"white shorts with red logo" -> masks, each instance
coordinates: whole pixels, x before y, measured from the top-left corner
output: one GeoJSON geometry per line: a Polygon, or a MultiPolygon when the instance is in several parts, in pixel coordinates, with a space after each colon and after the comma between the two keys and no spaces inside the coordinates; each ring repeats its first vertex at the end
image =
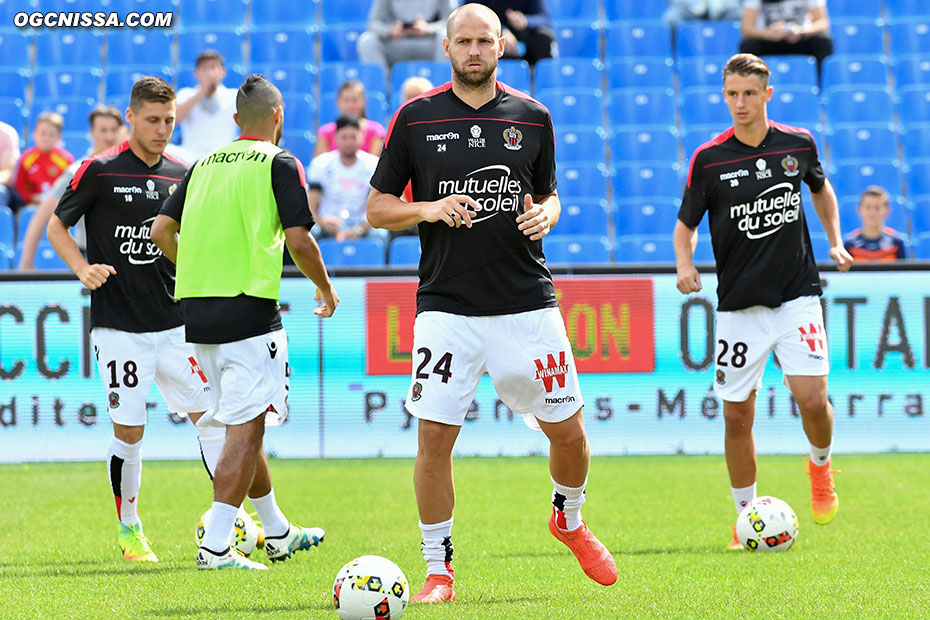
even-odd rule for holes
{"type": "Polygon", "coordinates": [[[210,387],[195,359],[193,346],[185,341],[184,326],[156,332],[136,333],[101,327],[92,328],[91,335],[100,377],[108,398],[108,411],[114,423],[129,426],[142,426],[147,422],[146,401],[153,381],[157,386],[170,411],[180,414],[203,412],[212,406],[210,387]]]}
{"type": "Polygon", "coordinates": [[[805,296],[784,303],[777,308],[756,306],[736,311],[718,312],[716,318],[716,338],[714,391],[722,400],[733,402],[744,402],[753,391],[762,387],[762,377],[770,352],[774,351],[784,376],[826,376],[829,372],[829,359],[820,298],[816,296],[805,296]]]}
{"type": "Polygon", "coordinates": [[[574,360],[562,317],[557,307],[519,313],[491,316],[466,316],[433,311],[417,314],[414,327],[413,376],[405,407],[414,417],[457,426],[462,425],[483,373],[488,373],[501,400],[514,412],[525,416],[525,423],[537,430],[536,419],[552,423],[568,419],[583,406],[574,360]]]}

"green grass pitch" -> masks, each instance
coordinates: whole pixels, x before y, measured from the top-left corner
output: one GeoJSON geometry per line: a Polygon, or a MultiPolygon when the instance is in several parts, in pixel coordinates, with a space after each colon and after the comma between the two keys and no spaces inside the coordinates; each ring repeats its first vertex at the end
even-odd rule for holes
{"type": "MultiPolygon", "coordinates": [[[[930,455],[888,454],[835,457],[841,510],[832,525],[815,526],[810,515],[807,482],[800,457],[761,457],[759,492],[784,498],[796,510],[801,524],[799,540],[788,553],[725,552],[734,515],[723,456],[594,458],[583,515],[616,557],[621,577],[614,587],[604,588],[585,578],[571,553],[548,534],[550,484],[544,458],[460,459],[455,463],[458,499],[454,531],[458,604],[408,608],[405,618],[465,619],[766,618],[925,618],[930,616],[930,536],[925,529],[930,511],[930,455]]],[[[416,592],[424,579],[410,460],[271,461],[278,502],[292,521],[326,528],[324,545],[264,572],[197,572],[193,528],[211,500],[211,488],[199,462],[146,462],[140,499],[145,530],[162,562],[145,566],[125,564],[117,550],[115,514],[103,463],[10,465],[0,467],[0,606],[0,618],[96,619],[337,618],[331,603],[331,583],[340,565],[360,554],[382,554],[401,565],[416,592]]],[[[268,561],[259,549],[252,558],[268,561]]]]}

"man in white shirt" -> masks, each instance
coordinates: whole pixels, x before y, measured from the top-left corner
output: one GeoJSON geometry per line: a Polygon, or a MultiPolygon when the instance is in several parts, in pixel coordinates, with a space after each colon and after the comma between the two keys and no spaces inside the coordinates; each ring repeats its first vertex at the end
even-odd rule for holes
{"type": "Polygon", "coordinates": [[[308,176],[309,189],[308,194],[311,211],[318,226],[313,229],[314,235],[320,238],[332,237],[339,241],[361,238],[371,235],[383,235],[386,231],[378,229],[372,231],[366,216],[367,200],[370,188],[369,182],[377,165],[378,157],[360,149],[361,135],[359,119],[353,116],[343,115],[336,120],[335,142],[337,149],[315,156],[310,165],[308,176]]]}
{"type": "Polygon", "coordinates": [[[230,89],[222,84],[227,74],[223,56],[214,50],[205,50],[198,55],[195,66],[194,75],[198,83],[197,87],[186,87],[179,90],[177,100],[176,121],[182,132],[182,147],[197,160],[205,156],[217,148],[233,141],[238,137],[238,128],[233,118],[236,102],[236,89],[230,89]]]}

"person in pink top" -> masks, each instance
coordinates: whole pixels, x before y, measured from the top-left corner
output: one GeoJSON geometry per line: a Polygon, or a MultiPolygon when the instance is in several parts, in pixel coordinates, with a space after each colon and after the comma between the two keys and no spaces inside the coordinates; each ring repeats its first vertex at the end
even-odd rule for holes
{"type": "MultiPolygon", "coordinates": [[[[338,92],[336,104],[340,115],[356,116],[360,119],[362,136],[360,150],[370,153],[376,156],[380,155],[386,133],[384,125],[366,118],[366,100],[364,84],[357,80],[348,80],[341,85],[338,92]]],[[[331,122],[320,126],[314,156],[337,149],[334,139],[336,128],[336,122],[331,122]]]]}

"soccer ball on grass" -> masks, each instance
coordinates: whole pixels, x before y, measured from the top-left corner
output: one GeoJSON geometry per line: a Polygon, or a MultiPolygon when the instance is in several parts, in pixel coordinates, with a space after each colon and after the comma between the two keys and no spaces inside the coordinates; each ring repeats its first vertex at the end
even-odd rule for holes
{"type": "Polygon", "coordinates": [[[333,585],[333,603],[341,620],[396,620],[402,616],[409,601],[409,589],[407,580],[400,568],[393,562],[380,556],[366,555],[350,561],[339,570],[333,585]]]}
{"type": "Polygon", "coordinates": [[[736,525],[736,535],[745,548],[754,551],[784,551],[789,549],[798,537],[799,529],[798,518],[787,503],[775,497],[763,496],[756,498],[744,507],[737,518],[736,525]]]}

